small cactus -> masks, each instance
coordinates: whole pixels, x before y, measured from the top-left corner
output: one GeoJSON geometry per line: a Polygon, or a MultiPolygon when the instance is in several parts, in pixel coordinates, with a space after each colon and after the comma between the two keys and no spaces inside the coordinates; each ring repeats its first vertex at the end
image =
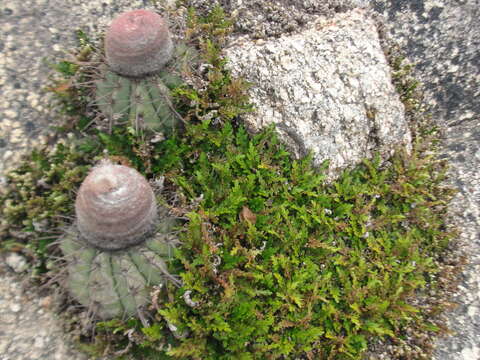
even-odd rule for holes
{"type": "Polygon", "coordinates": [[[181,126],[181,117],[174,109],[170,94],[172,89],[182,84],[180,74],[187,64],[193,60],[195,51],[183,45],[174,47],[166,22],[160,15],[146,10],[136,10],[124,13],[114,20],[106,33],[105,42],[106,63],[100,67],[100,79],[96,80],[95,103],[102,114],[113,122],[120,123],[129,123],[137,130],[149,129],[162,134],[164,138],[171,136],[181,126]]]}
{"type": "Polygon", "coordinates": [[[146,10],[134,10],[122,14],[112,22],[106,33],[105,40],[105,51],[107,62],[113,71],[125,76],[141,77],[151,73],[157,72],[163,68],[166,63],[170,60],[173,54],[173,45],[170,32],[166,22],[161,16],[153,12],[146,10]]]}
{"type": "Polygon", "coordinates": [[[168,217],[165,209],[157,207],[153,191],[144,177],[132,168],[107,162],[103,162],[92,170],[80,187],[75,204],[76,222],[63,239],[60,246],[66,260],[68,272],[67,285],[70,294],[79,302],[102,319],[133,316],[137,315],[141,307],[148,303],[150,287],[154,285],[161,286],[169,279],[179,284],[177,279],[168,272],[166,260],[171,259],[174,239],[170,235],[176,220],[168,217]]]}

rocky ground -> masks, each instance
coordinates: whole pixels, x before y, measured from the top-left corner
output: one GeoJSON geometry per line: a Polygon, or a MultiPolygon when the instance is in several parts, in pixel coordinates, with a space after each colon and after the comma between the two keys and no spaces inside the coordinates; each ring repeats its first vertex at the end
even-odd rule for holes
{"type": "Polygon", "coordinates": [[[4,265],[0,264],[0,359],[5,360],[29,359],[62,360],[68,359],[77,360],[83,360],[87,358],[72,346],[67,334],[62,329],[60,323],[54,313],[54,296],[47,294],[41,296],[36,289],[31,291],[24,291],[25,285],[4,265]]]}
{"type": "Polygon", "coordinates": [[[459,225],[464,250],[470,255],[469,263],[462,275],[458,293],[452,299],[460,305],[448,316],[450,329],[454,331],[454,335],[438,340],[435,355],[437,360],[480,360],[480,185],[479,169],[480,165],[480,104],[478,100],[480,93],[480,65],[478,54],[480,47],[480,0],[433,1],[383,0],[374,2],[374,9],[386,17],[392,37],[399,42],[408,57],[415,65],[415,75],[424,85],[426,99],[433,117],[438,124],[445,128],[443,155],[450,160],[450,181],[459,191],[450,208],[455,223],[459,225]]]}
{"type": "MultiPolygon", "coordinates": [[[[399,42],[409,58],[416,64],[415,74],[425,85],[427,99],[434,117],[439,125],[445,126],[444,155],[452,162],[451,181],[460,191],[450,209],[462,231],[461,236],[466,251],[471,255],[470,263],[462,275],[461,285],[455,299],[460,305],[450,316],[450,326],[456,334],[438,341],[436,360],[480,360],[480,213],[479,209],[480,193],[478,170],[480,163],[480,129],[480,104],[477,100],[480,94],[480,65],[478,58],[480,43],[480,0],[446,0],[424,1],[398,0],[372,0],[373,8],[386,18],[392,36],[399,42]]],[[[9,166],[14,165],[23,151],[42,141],[51,122],[52,115],[44,90],[50,70],[49,62],[64,55],[63,51],[74,44],[74,30],[81,27],[92,34],[102,28],[115,14],[128,9],[151,7],[152,2],[137,0],[99,0],[85,2],[80,0],[5,0],[0,5],[0,82],[3,96],[0,100],[0,174],[9,166]]],[[[2,265],[0,272],[0,359],[85,359],[84,355],[73,350],[52,310],[51,298],[23,285],[10,266],[2,265]]],[[[367,1],[300,1],[297,11],[281,11],[281,5],[294,8],[295,1],[280,1],[230,0],[223,3],[231,8],[246,11],[245,22],[238,24],[238,31],[250,31],[253,37],[274,36],[286,31],[292,31],[320,11],[328,12],[356,5],[364,5],[367,1]],[[274,14],[259,20],[252,9],[274,14]],[[264,26],[269,22],[281,25],[264,26]]],[[[21,260],[10,259],[10,265],[21,266],[21,260]]],[[[208,2],[197,0],[200,5],[208,2]]]]}

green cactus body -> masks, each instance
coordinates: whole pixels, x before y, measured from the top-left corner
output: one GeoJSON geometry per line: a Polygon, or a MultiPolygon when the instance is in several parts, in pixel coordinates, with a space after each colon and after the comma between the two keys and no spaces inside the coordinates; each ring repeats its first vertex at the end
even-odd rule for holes
{"type": "Polygon", "coordinates": [[[112,120],[116,123],[128,123],[136,129],[149,129],[163,134],[166,139],[179,129],[181,124],[181,118],[174,109],[170,91],[183,83],[179,74],[195,57],[195,52],[185,46],[177,46],[173,59],[165,68],[157,73],[141,78],[131,78],[120,75],[113,71],[106,65],[101,67],[102,78],[96,81],[95,101],[98,108],[105,117],[112,120]]]}
{"type": "Polygon", "coordinates": [[[178,127],[179,120],[173,108],[169,90],[165,85],[160,76],[150,76],[143,79],[125,78],[109,70],[105,70],[103,79],[97,81],[96,102],[97,106],[104,116],[117,122],[122,123],[128,122],[137,128],[145,128],[164,133],[166,137],[172,135],[178,127]]]}
{"type": "Polygon", "coordinates": [[[73,298],[88,309],[95,316],[103,319],[122,318],[139,315],[139,310],[148,303],[152,286],[163,286],[167,280],[179,285],[179,281],[169,273],[167,264],[172,257],[174,244],[177,241],[172,232],[177,223],[177,219],[169,216],[167,207],[158,205],[154,191],[145,177],[132,168],[104,160],[94,167],[82,183],[77,193],[75,204],[76,221],[69,232],[61,239],[60,246],[63,253],[68,273],[65,284],[73,298]]]}
{"type": "Polygon", "coordinates": [[[173,219],[165,219],[160,226],[163,231],[141,244],[124,250],[112,251],[103,251],[90,246],[80,238],[80,234],[74,230],[64,238],[61,244],[61,249],[67,261],[68,276],[67,285],[69,292],[79,303],[88,308],[101,319],[124,318],[137,315],[138,309],[147,304],[152,286],[163,286],[167,280],[174,278],[168,271],[167,262],[172,257],[173,247],[164,231],[171,228],[174,224],[173,219]]]}

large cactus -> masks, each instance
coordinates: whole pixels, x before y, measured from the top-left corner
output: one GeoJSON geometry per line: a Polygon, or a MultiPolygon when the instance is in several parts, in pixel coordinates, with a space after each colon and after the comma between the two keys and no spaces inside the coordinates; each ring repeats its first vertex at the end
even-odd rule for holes
{"type": "Polygon", "coordinates": [[[168,216],[165,209],[157,207],[154,194],[146,179],[133,169],[123,166],[104,162],[94,168],[81,185],[76,200],[76,223],[62,240],[61,246],[68,268],[67,287],[73,297],[102,319],[133,316],[148,302],[150,289],[152,285],[163,286],[168,279],[178,283],[174,276],[169,273],[166,262],[171,258],[174,245],[174,239],[171,233],[176,220],[168,216]]]}
{"type": "Polygon", "coordinates": [[[170,90],[182,83],[180,76],[181,71],[193,60],[195,51],[183,45],[173,46],[170,33],[165,20],[158,14],[144,10],[136,10],[124,13],[114,20],[107,31],[105,39],[105,47],[106,63],[100,69],[101,78],[96,81],[95,102],[102,114],[113,122],[120,123],[129,123],[136,129],[150,129],[161,133],[166,137],[170,136],[181,124],[181,119],[174,109],[170,95],[170,90]]]}

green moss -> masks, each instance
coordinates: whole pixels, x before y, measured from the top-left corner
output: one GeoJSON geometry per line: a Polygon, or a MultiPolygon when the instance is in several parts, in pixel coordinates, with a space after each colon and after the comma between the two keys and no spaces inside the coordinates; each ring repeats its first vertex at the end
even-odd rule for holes
{"type": "MultiPolygon", "coordinates": [[[[97,324],[95,342],[82,347],[96,357],[107,348],[122,358],[149,359],[360,359],[372,339],[385,338],[400,341],[407,328],[438,332],[438,326],[429,316],[445,307],[440,303],[434,310],[413,305],[412,299],[425,288],[436,289],[435,275],[444,276],[440,260],[454,235],[445,225],[446,207],[453,191],[441,185],[445,175],[445,164],[436,160],[432,152],[436,139],[425,124],[417,134],[412,154],[400,151],[383,166],[378,159],[365,161],[355,169],[345,172],[334,183],[326,184],[321,169],[312,168],[310,158],[294,161],[277,139],[273,128],[251,137],[236,121],[237,116],[251,109],[246,94],[248,84],[231,76],[220,53],[224,38],[232,26],[220,8],[216,6],[208,17],[202,18],[189,10],[187,41],[198,46],[203,63],[211,64],[205,74],[191,74],[191,84],[207,84],[203,86],[178,86],[173,91],[176,107],[186,120],[185,133],[158,143],[128,127],[115,127],[106,132],[99,128],[79,126],[88,136],[73,146],[58,145],[56,152],[34,152],[21,167],[10,175],[9,191],[2,198],[2,245],[5,249],[17,231],[29,235],[25,240],[13,240],[31,249],[39,261],[46,263],[50,258],[44,249],[56,236],[40,242],[33,220],[48,220],[48,229],[61,225],[57,215],[72,215],[73,193],[89,168],[105,151],[113,160],[132,165],[150,178],[166,176],[166,191],[174,195],[169,203],[172,211],[189,220],[179,234],[182,245],[176,253],[174,266],[184,282],[181,288],[170,286],[166,297],[152,296],[150,325],[133,318],[126,321],[114,320],[97,324]]],[[[73,81],[63,103],[76,111],[67,113],[88,123],[93,120],[85,115],[85,98],[79,97],[73,81]]],[[[90,69],[62,63],[60,69],[67,80],[81,78],[90,69]]],[[[396,79],[404,102],[413,101],[413,90],[400,73],[396,79]]],[[[412,105],[412,113],[419,108],[412,105]]]]}

